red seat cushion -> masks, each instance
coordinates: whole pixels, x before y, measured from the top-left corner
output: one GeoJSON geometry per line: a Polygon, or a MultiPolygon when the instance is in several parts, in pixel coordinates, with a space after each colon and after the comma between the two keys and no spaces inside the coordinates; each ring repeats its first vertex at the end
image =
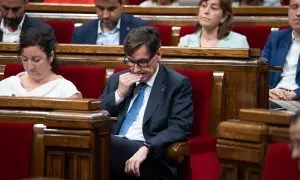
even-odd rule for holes
{"type": "Polygon", "coordinates": [[[179,34],[179,37],[185,36],[185,35],[194,33],[195,31],[195,25],[187,25],[185,26],[181,26],[179,34]]]}
{"type": "MultiPolygon", "coordinates": [[[[100,96],[103,92],[105,86],[106,70],[104,67],[94,66],[60,66],[58,70],[57,69],[57,74],[61,75],[66,79],[74,83],[74,84],[77,88],[82,94],[84,99],[85,98],[99,98],[100,96]]],[[[23,66],[19,64],[9,64],[5,66],[4,74],[4,78],[6,78],[10,76],[18,74],[20,72],[24,71],[23,66]]]]}
{"type": "Polygon", "coordinates": [[[1,171],[0,175],[0,179],[7,180],[13,180],[23,178],[28,178],[30,170],[30,160],[31,150],[33,131],[32,124],[28,123],[0,123],[0,140],[1,144],[0,153],[0,167],[1,171]]]}
{"type": "Polygon", "coordinates": [[[56,39],[58,43],[71,43],[72,41],[72,35],[74,28],[74,22],[70,21],[45,21],[45,23],[46,23],[53,27],[55,32],[56,39]]]}
{"type": "Polygon", "coordinates": [[[297,161],[293,160],[291,157],[291,152],[287,144],[271,144],[269,147],[267,155],[265,161],[263,176],[262,180],[299,180],[300,178],[300,170],[298,169],[298,165],[297,161]]]}
{"type": "Polygon", "coordinates": [[[152,24],[150,25],[156,27],[160,34],[160,37],[162,46],[171,46],[172,42],[172,25],[162,25],[156,24],[152,24]]]}
{"type": "Polygon", "coordinates": [[[258,48],[263,49],[268,39],[269,35],[271,32],[271,27],[269,26],[257,26],[239,25],[234,25],[232,29],[232,31],[245,35],[249,44],[250,48],[258,48]]]}

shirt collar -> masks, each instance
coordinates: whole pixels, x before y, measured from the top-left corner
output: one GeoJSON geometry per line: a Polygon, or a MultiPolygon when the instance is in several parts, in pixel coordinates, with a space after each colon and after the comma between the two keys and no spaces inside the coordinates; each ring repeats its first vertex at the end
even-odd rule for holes
{"type": "MultiPolygon", "coordinates": [[[[4,25],[4,19],[2,19],[0,25],[0,29],[4,32],[13,33],[8,31],[8,30],[4,25]]],[[[24,14],[22,19],[18,26],[18,29],[14,32],[18,31],[21,31],[22,29],[23,24],[25,19],[25,14],[24,14]]]]}
{"type": "MultiPolygon", "coordinates": [[[[148,86],[152,88],[157,75],[159,70],[159,64],[157,64],[157,68],[155,73],[154,74],[146,83],[148,86]]],[[[135,84],[137,85],[140,83],[135,84]]]]}
{"type": "Polygon", "coordinates": [[[292,32],[292,39],[293,43],[295,41],[300,41],[300,37],[298,38],[296,38],[294,34],[294,29],[292,32]]]}
{"type": "MultiPolygon", "coordinates": [[[[120,30],[120,23],[121,19],[119,19],[116,27],[114,27],[116,28],[111,31],[107,33],[109,34],[113,34],[114,33],[118,30],[120,30]]],[[[103,34],[104,33],[101,28],[101,20],[99,20],[98,23],[98,30],[97,34],[103,34]]]]}

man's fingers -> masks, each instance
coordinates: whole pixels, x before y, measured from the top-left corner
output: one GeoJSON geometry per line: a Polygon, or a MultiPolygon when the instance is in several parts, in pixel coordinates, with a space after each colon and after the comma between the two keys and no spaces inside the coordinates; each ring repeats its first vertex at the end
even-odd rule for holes
{"type": "Polygon", "coordinates": [[[140,162],[136,160],[134,164],[134,172],[135,176],[139,177],[140,176],[140,172],[139,168],[140,166],[140,162]]]}

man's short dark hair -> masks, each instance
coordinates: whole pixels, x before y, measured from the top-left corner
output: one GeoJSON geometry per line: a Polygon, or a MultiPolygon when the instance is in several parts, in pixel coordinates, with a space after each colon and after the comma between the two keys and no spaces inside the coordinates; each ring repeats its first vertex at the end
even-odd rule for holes
{"type": "Polygon", "coordinates": [[[290,119],[291,119],[291,124],[295,124],[299,121],[300,117],[300,111],[298,111],[293,115],[292,115],[290,119]]]}
{"type": "Polygon", "coordinates": [[[151,54],[151,56],[154,56],[156,52],[157,52],[161,45],[160,39],[160,35],[158,31],[155,27],[147,26],[143,26],[141,27],[135,28],[129,31],[129,32],[124,42],[124,50],[125,54],[131,56],[135,49],[143,45],[144,45],[147,47],[151,54]]]}

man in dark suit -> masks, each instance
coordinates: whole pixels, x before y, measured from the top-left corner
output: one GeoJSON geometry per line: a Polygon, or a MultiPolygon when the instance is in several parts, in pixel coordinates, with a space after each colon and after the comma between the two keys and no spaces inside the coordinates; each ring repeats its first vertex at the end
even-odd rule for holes
{"type": "Polygon", "coordinates": [[[288,18],[291,28],[286,29],[278,31],[272,32],[261,54],[261,58],[265,58],[268,62],[270,66],[278,66],[283,68],[283,72],[270,72],[269,78],[269,82],[270,88],[269,90],[270,108],[275,109],[286,109],[292,111],[296,111],[300,109],[300,103],[296,101],[300,94],[300,65],[299,61],[300,47],[300,10],[299,12],[300,4],[300,0],[290,0],[290,4],[288,12],[288,18]]]}
{"type": "Polygon", "coordinates": [[[0,3],[0,9],[1,13],[0,18],[0,42],[19,42],[19,37],[21,32],[26,30],[32,27],[40,29],[44,29],[50,33],[54,33],[52,27],[46,24],[39,20],[30,18],[29,17],[25,15],[25,7],[28,3],[28,0],[1,0],[0,3]]]}
{"type": "Polygon", "coordinates": [[[178,179],[178,167],[166,161],[165,154],[166,148],[172,143],[185,140],[191,133],[191,129],[193,117],[192,90],[190,80],[173,70],[159,63],[162,53],[160,49],[160,41],[159,32],[153,27],[145,26],[131,30],[128,35],[124,43],[125,58],[124,62],[130,66],[130,70],[125,70],[111,75],[109,79],[103,95],[100,97],[104,109],[108,110],[111,116],[117,117],[119,121],[112,129],[111,144],[111,179],[134,179],[138,177],[151,180],[156,179],[178,179]]]}
{"type": "Polygon", "coordinates": [[[125,38],[129,30],[136,27],[143,26],[148,24],[147,22],[141,19],[128,14],[122,14],[122,0],[95,0],[96,12],[98,16],[98,20],[93,20],[75,29],[73,33],[72,43],[81,44],[91,44],[114,45],[119,45],[123,44],[125,38]]]}

